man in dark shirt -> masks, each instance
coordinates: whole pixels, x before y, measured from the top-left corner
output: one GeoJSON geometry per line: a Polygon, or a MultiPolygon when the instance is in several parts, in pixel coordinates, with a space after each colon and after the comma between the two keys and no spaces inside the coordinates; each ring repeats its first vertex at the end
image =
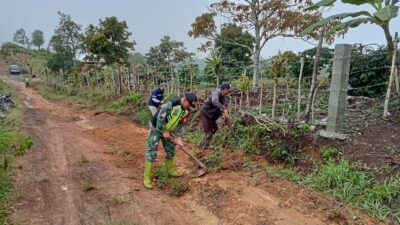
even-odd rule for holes
{"type": "Polygon", "coordinates": [[[148,101],[148,106],[153,116],[155,115],[158,109],[158,108],[163,101],[164,99],[164,91],[167,86],[167,84],[165,83],[161,83],[160,86],[152,91],[148,101]]]}
{"type": "Polygon", "coordinates": [[[200,121],[202,129],[204,133],[200,144],[203,150],[207,148],[210,141],[213,135],[218,129],[216,122],[221,115],[225,118],[227,118],[228,114],[226,109],[224,105],[225,101],[225,97],[230,91],[231,87],[229,83],[223,83],[220,87],[220,89],[212,93],[205,101],[203,107],[200,112],[200,121]]]}

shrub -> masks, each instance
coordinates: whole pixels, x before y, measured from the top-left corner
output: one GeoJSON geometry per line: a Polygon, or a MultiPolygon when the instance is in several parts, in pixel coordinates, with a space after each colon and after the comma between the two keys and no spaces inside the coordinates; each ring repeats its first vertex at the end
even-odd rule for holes
{"type": "Polygon", "coordinates": [[[328,161],[333,159],[338,156],[339,152],[336,148],[333,148],[324,146],[320,148],[320,153],[324,160],[328,161]]]}

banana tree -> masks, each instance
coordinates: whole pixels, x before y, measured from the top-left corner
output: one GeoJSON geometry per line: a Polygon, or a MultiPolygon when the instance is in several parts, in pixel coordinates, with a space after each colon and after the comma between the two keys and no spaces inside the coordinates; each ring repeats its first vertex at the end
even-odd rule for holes
{"type": "MultiPolygon", "coordinates": [[[[359,25],[368,23],[377,25],[383,29],[387,43],[388,49],[388,54],[390,57],[393,50],[393,39],[390,33],[389,28],[389,24],[392,19],[398,16],[399,5],[398,7],[399,0],[341,0],[342,3],[352,5],[360,6],[366,4],[370,5],[374,8],[374,12],[362,11],[347,13],[342,13],[333,15],[318,21],[302,31],[303,35],[307,34],[313,31],[319,27],[323,26],[335,20],[340,21],[340,23],[327,31],[326,35],[332,34],[340,30],[358,27],[359,25]]],[[[306,8],[306,10],[315,10],[321,7],[330,7],[334,5],[338,0],[322,0],[306,8]]]]}

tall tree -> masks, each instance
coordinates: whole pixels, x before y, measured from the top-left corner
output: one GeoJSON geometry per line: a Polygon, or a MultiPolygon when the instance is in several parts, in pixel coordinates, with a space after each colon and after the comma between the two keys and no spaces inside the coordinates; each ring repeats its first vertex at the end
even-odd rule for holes
{"type": "Polygon", "coordinates": [[[74,57],[72,52],[68,47],[64,45],[62,38],[60,35],[53,35],[49,42],[49,47],[51,47],[54,52],[49,60],[48,65],[48,66],[52,71],[57,72],[61,69],[63,70],[72,66],[72,62],[74,57]]]}
{"type": "Polygon", "coordinates": [[[13,41],[19,44],[23,45],[27,44],[27,39],[25,31],[23,28],[21,28],[17,30],[14,34],[13,41]]]}
{"type": "Polygon", "coordinates": [[[32,34],[32,38],[30,39],[32,39],[31,43],[39,49],[37,50],[40,50],[40,46],[44,44],[44,36],[42,31],[40,30],[35,30],[32,34]]]}
{"type": "MultiPolygon", "coordinates": [[[[253,81],[253,86],[257,86],[257,81],[260,71],[260,55],[261,51],[267,42],[277,37],[293,37],[297,34],[309,24],[317,20],[320,16],[319,12],[304,13],[303,8],[313,2],[310,0],[303,1],[289,0],[240,0],[236,1],[232,0],[221,0],[210,5],[210,12],[205,13],[198,17],[192,25],[192,29],[188,34],[195,38],[207,38],[215,41],[217,36],[214,18],[219,15],[232,21],[245,29],[253,31],[255,40],[253,49],[236,42],[228,42],[248,49],[252,52],[254,64],[253,81]]],[[[210,41],[205,44],[210,45],[210,41]]]]}
{"type": "Polygon", "coordinates": [[[140,63],[142,64],[146,64],[147,62],[146,63],[146,58],[141,53],[137,52],[134,53],[129,55],[129,61],[131,65],[140,63]]]}
{"type": "MultiPolygon", "coordinates": [[[[61,45],[64,50],[69,52],[69,55],[73,55],[72,56],[73,61],[75,64],[77,56],[81,53],[81,33],[82,26],[78,24],[73,21],[70,15],[59,12],[58,13],[60,17],[59,23],[55,30],[53,37],[50,39],[57,40],[50,45],[54,48],[54,44],[61,45]]],[[[60,46],[55,47],[60,49],[60,46]]]]}
{"type": "Polygon", "coordinates": [[[119,62],[121,59],[124,64],[129,64],[128,58],[130,50],[134,50],[135,42],[130,40],[131,32],[128,31],[128,27],[126,21],[119,21],[116,17],[106,17],[105,20],[99,20],[99,26],[95,26],[91,24],[87,27],[83,41],[85,52],[87,53],[86,57],[90,59],[98,61],[103,60],[109,65],[119,62]]]}
{"type": "Polygon", "coordinates": [[[166,72],[167,69],[171,77],[172,81],[171,89],[178,92],[178,85],[175,81],[176,77],[176,71],[177,67],[185,62],[185,60],[189,58],[194,55],[194,54],[187,51],[185,46],[183,42],[172,40],[169,36],[165,36],[160,40],[160,44],[157,46],[151,47],[148,53],[146,53],[146,57],[147,61],[150,66],[155,66],[161,70],[166,72]]]}
{"type": "Polygon", "coordinates": [[[221,59],[229,70],[227,73],[230,74],[241,75],[242,71],[253,63],[252,58],[252,52],[248,49],[252,49],[254,46],[254,37],[248,32],[243,30],[243,28],[236,25],[232,23],[222,25],[220,33],[216,37],[214,46],[216,51],[221,55],[221,59]],[[234,42],[243,45],[248,46],[248,48],[232,44],[234,42]]]}

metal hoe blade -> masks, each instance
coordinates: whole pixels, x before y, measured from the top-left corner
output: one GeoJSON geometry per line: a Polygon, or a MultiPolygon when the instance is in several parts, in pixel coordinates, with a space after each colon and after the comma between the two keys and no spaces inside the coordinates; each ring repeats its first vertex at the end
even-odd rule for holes
{"type": "Polygon", "coordinates": [[[198,177],[205,175],[207,171],[207,167],[198,159],[195,157],[190,153],[183,148],[183,146],[182,146],[178,149],[180,149],[186,154],[192,158],[198,165],[198,169],[197,176],[198,177]]]}

